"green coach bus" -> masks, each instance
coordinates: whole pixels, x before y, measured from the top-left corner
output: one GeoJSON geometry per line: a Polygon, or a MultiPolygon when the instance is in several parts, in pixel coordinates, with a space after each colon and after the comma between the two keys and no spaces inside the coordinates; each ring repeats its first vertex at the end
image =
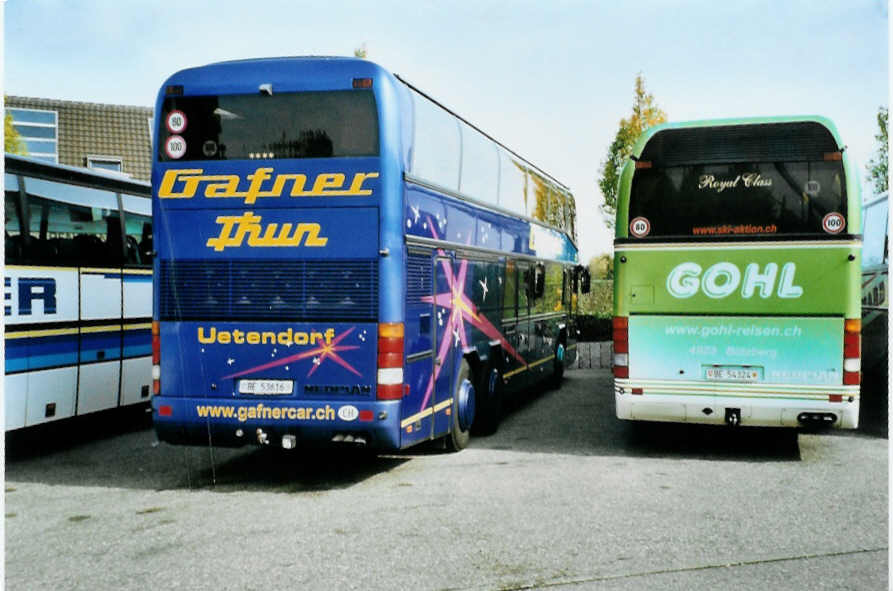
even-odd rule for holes
{"type": "Polygon", "coordinates": [[[619,419],[787,427],[826,425],[844,429],[858,427],[861,372],[861,234],[859,182],[834,124],[824,117],[806,116],[716,120],[663,124],[643,133],[622,173],[617,208],[615,243],[614,365],[616,413],[619,419]]]}

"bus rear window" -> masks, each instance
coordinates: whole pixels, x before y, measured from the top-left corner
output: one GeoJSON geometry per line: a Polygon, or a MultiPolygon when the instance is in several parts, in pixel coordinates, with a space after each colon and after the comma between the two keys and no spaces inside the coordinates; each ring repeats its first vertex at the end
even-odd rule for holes
{"type": "Polygon", "coordinates": [[[164,100],[159,132],[158,157],[160,161],[185,160],[194,161],[209,160],[352,157],[377,155],[379,151],[377,108],[372,90],[348,90],[273,94],[169,97],[164,100]]]}
{"type": "Polygon", "coordinates": [[[816,162],[773,162],[689,165],[638,169],[633,178],[629,206],[629,221],[638,223],[638,228],[647,228],[647,237],[699,237],[747,235],[822,234],[845,232],[846,188],[844,170],[841,161],[820,161],[816,162]]]}

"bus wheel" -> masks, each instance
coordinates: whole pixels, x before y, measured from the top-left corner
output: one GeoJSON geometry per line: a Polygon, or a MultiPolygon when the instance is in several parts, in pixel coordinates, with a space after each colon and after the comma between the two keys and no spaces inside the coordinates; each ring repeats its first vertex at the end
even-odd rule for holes
{"type": "Polygon", "coordinates": [[[476,390],[476,409],[473,429],[474,435],[491,435],[497,431],[502,416],[502,377],[498,368],[491,368],[487,371],[482,371],[476,390]]]}
{"type": "Polygon", "coordinates": [[[564,361],[566,349],[563,341],[559,341],[556,347],[553,362],[553,374],[551,380],[551,386],[556,389],[560,387],[563,380],[565,365],[564,361]]]}
{"type": "Polygon", "coordinates": [[[452,424],[451,431],[445,438],[446,450],[451,451],[458,451],[467,447],[470,437],[470,427],[474,420],[475,398],[475,388],[469,363],[463,359],[458,372],[451,408],[451,414],[452,424]]]}

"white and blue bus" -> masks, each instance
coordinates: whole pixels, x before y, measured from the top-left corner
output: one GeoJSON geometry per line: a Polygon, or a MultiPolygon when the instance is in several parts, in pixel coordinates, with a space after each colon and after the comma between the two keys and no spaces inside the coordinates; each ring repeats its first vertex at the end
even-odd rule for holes
{"type": "Polygon", "coordinates": [[[863,372],[882,371],[886,365],[888,354],[889,262],[888,251],[888,230],[889,220],[888,193],[885,192],[866,201],[862,208],[863,224],[862,293],[863,372]]]}
{"type": "Polygon", "coordinates": [[[149,402],[151,395],[151,362],[152,228],[149,184],[122,177],[5,154],[5,266],[3,271],[5,370],[4,386],[5,428],[9,431],[103,410],[149,402]]]}

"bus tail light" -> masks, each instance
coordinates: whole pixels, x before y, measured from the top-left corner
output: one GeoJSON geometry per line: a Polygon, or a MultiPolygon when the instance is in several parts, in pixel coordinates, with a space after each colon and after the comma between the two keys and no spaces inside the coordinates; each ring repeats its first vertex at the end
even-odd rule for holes
{"type": "Polygon", "coordinates": [[[614,351],[613,370],[615,378],[629,378],[629,354],[628,331],[628,317],[614,317],[612,322],[613,326],[613,347],[614,351]]]}
{"type": "Polygon", "coordinates": [[[153,321],[151,327],[152,343],[152,370],[153,392],[156,396],[160,394],[160,327],[159,323],[153,321]]]}
{"type": "Polygon", "coordinates": [[[404,323],[381,323],[378,328],[377,399],[382,400],[402,399],[404,391],[403,381],[404,323]]]}
{"type": "Polygon", "coordinates": [[[843,381],[844,385],[859,385],[861,382],[861,319],[845,319],[844,342],[843,381]]]}

